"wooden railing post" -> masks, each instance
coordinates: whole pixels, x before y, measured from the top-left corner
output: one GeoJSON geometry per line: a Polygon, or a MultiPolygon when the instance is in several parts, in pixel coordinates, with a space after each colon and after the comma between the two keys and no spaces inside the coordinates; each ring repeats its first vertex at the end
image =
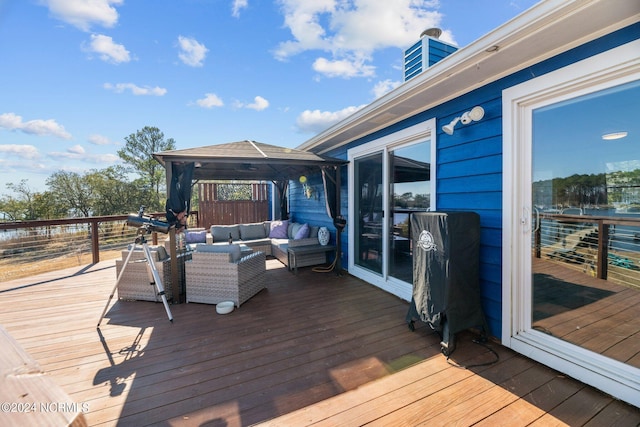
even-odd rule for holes
{"type": "Polygon", "coordinates": [[[597,272],[597,276],[598,278],[606,280],[608,275],[608,251],[609,229],[609,225],[604,222],[601,218],[598,222],[598,249],[597,272]]]}
{"type": "Polygon", "coordinates": [[[92,220],[91,223],[91,227],[92,245],[91,243],[92,251],[92,264],[96,264],[100,262],[99,236],[99,229],[98,224],[99,224],[97,220],[92,220]]]}

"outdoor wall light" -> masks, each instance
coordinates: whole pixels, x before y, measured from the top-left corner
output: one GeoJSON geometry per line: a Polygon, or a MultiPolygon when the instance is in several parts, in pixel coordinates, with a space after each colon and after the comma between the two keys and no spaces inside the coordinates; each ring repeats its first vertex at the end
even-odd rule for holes
{"type": "Polygon", "coordinates": [[[451,121],[448,125],[443,126],[442,129],[445,133],[449,135],[453,135],[454,129],[458,122],[461,122],[465,125],[477,121],[481,120],[484,116],[484,109],[479,106],[475,106],[471,110],[464,113],[459,117],[457,117],[451,121]]]}

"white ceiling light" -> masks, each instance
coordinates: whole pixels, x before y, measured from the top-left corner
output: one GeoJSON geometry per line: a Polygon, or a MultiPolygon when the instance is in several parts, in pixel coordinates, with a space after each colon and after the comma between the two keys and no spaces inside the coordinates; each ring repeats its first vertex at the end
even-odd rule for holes
{"type": "Polygon", "coordinates": [[[627,136],[629,132],[623,131],[619,132],[616,132],[605,134],[602,137],[603,140],[614,140],[623,138],[627,136]]]}

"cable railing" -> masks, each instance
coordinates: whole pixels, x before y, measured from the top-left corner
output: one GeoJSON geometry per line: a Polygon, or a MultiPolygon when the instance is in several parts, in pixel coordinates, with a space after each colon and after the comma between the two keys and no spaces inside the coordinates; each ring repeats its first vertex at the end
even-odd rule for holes
{"type": "MultiPolygon", "coordinates": [[[[138,229],[127,225],[128,215],[94,217],[12,222],[0,223],[0,281],[4,281],[70,267],[97,263],[103,260],[119,258],[122,250],[126,250],[128,245],[135,241],[138,229]]],[[[158,240],[164,240],[165,236],[154,231],[149,239],[151,244],[158,244],[158,240]]],[[[191,212],[188,226],[193,227],[197,226],[197,212],[191,212]]],[[[165,213],[148,214],[153,218],[164,219],[165,213]]]]}
{"type": "Polygon", "coordinates": [[[572,215],[549,213],[539,213],[533,241],[536,257],[548,259],[565,264],[592,276],[622,284],[640,288],[640,216],[618,216],[572,215]]]}

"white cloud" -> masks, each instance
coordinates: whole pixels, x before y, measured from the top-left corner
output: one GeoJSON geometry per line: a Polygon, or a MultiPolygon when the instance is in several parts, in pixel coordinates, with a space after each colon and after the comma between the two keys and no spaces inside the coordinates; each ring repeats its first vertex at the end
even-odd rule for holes
{"type": "Polygon", "coordinates": [[[0,144],[0,153],[3,153],[7,155],[13,155],[21,158],[28,159],[36,159],[40,157],[38,150],[35,146],[31,145],[7,144],[0,144]]]}
{"type": "Polygon", "coordinates": [[[49,135],[58,137],[64,139],[70,139],[73,137],[64,128],[64,127],[52,119],[44,120],[32,120],[25,122],[22,121],[22,117],[12,113],[0,114],[0,128],[4,128],[10,130],[18,130],[27,134],[30,134],[42,136],[49,135]]]}
{"type": "Polygon", "coordinates": [[[248,0],[235,0],[233,1],[232,12],[232,16],[237,17],[241,16],[240,15],[240,10],[244,9],[248,7],[248,0]]]}
{"type": "Polygon", "coordinates": [[[26,173],[33,173],[40,174],[53,172],[44,164],[35,161],[15,160],[0,159],[0,174],[7,175],[6,182],[9,182],[13,179],[17,179],[15,173],[22,175],[26,173]]]}
{"type": "Polygon", "coordinates": [[[204,98],[196,100],[196,104],[204,108],[220,107],[224,105],[223,101],[216,94],[212,93],[207,93],[204,98]]]}
{"type": "Polygon", "coordinates": [[[253,103],[247,104],[246,105],[242,104],[238,104],[238,107],[256,110],[257,111],[261,111],[269,107],[269,101],[264,98],[260,96],[256,96],[253,103]]]}
{"type": "Polygon", "coordinates": [[[182,62],[190,66],[197,67],[201,67],[208,51],[206,47],[193,38],[179,36],[178,39],[179,46],[181,50],[178,55],[182,62]]]}
{"type": "Polygon", "coordinates": [[[394,89],[399,86],[403,82],[399,81],[393,81],[388,79],[383,81],[379,81],[374,87],[372,91],[376,99],[380,97],[394,89]]]}
{"type": "Polygon", "coordinates": [[[106,137],[98,134],[93,134],[88,137],[88,142],[95,145],[110,145],[111,141],[106,137]]]}
{"type": "Polygon", "coordinates": [[[122,4],[124,0],[41,0],[48,8],[51,14],[56,18],[72,25],[83,31],[89,31],[92,25],[95,24],[108,28],[112,27],[117,23],[118,17],[118,13],[113,6],[118,6],[122,4]]]}
{"type": "Polygon", "coordinates": [[[418,39],[424,29],[438,26],[442,18],[441,14],[436,10],[439,4],[437,0],[319,0],[312,2],[302,2],[298,0],[279,0],[284,19],[284,25],[289,28],[292,38],[279,44],[274,54],[277,59],[284,60],[303,51],[316,50],[331,53],[331,58],[318,58],[314,63],[314,70],[332,77],[372,76],[374,69],[370,64],[374,51],[388,48],[406,48],[418,39]]]}
{"type": "Polygon", "coordinates": [[[75,145],[67,149],[68,152],[76,154],[81,155],[85,153],[85,149],[80,145],[75,145]]]}
{"type": "Polygon", "coordinates": [[[357,107],[353,106],[334,112],[315,110],[306,110],[297,118],[296,125],[299,131],[306,133],[318,133],[328,128],[354,113],[365,106],[363,105],[357,107]]]}
{"type": "Polygon", "coordinates": [[[365,64],[366,59],[364,58],[352,60],[348,59],[330,60],[321,57],[315,60],[313,64],[313,70],[328,77],[341,77],[345,78],[358,77],[369,77],[375,75],[375,67],[370,65],[365,64]]]}
{"type": "Polygon", "coordinates": [[[127,90],[131,91],[132,94],[138,96],[146,95],[155,96],[163,96],[167,93],[167,89],[158,87],[151,87],[147,86],[143,87],[138,86],[132,83],[118,83],[116,84],[106,83],[102,86],[107,90],[111,90],[117,93],[122,93],[127,90]]]}
{"type": "Polygon", "coordinates": [[[257,111],[261,111],[269,107],[270,104],[268,100],[260,96],[256,96],[253,103],[246,104],[238,100],[234,101],[233,107],[239,109],[243,108],[248,109],[252,109],[257,111]]]}
{"type": "Polygon", "coordinates": [[[120,161],[119,157],[113,154],[94,154],[86,153],[83,148],[80,153],[75,150],[76,147],[72,147],[65,152],[51,152],[46,155],[51,158],[59,160],[61,159],[66,160],[76,160],[96,164],[112,164],[120,161]]]}
{"type": "Polygon", "coordinates": [[[112,38],[108,36],[97,34],[91,34],[91,41],[88,47],[84,47],[85,51],[98,53],[101,60],[106,62],[119,63],[130,61],[130,53],[123,45],[114,43],[112,38]]]}

